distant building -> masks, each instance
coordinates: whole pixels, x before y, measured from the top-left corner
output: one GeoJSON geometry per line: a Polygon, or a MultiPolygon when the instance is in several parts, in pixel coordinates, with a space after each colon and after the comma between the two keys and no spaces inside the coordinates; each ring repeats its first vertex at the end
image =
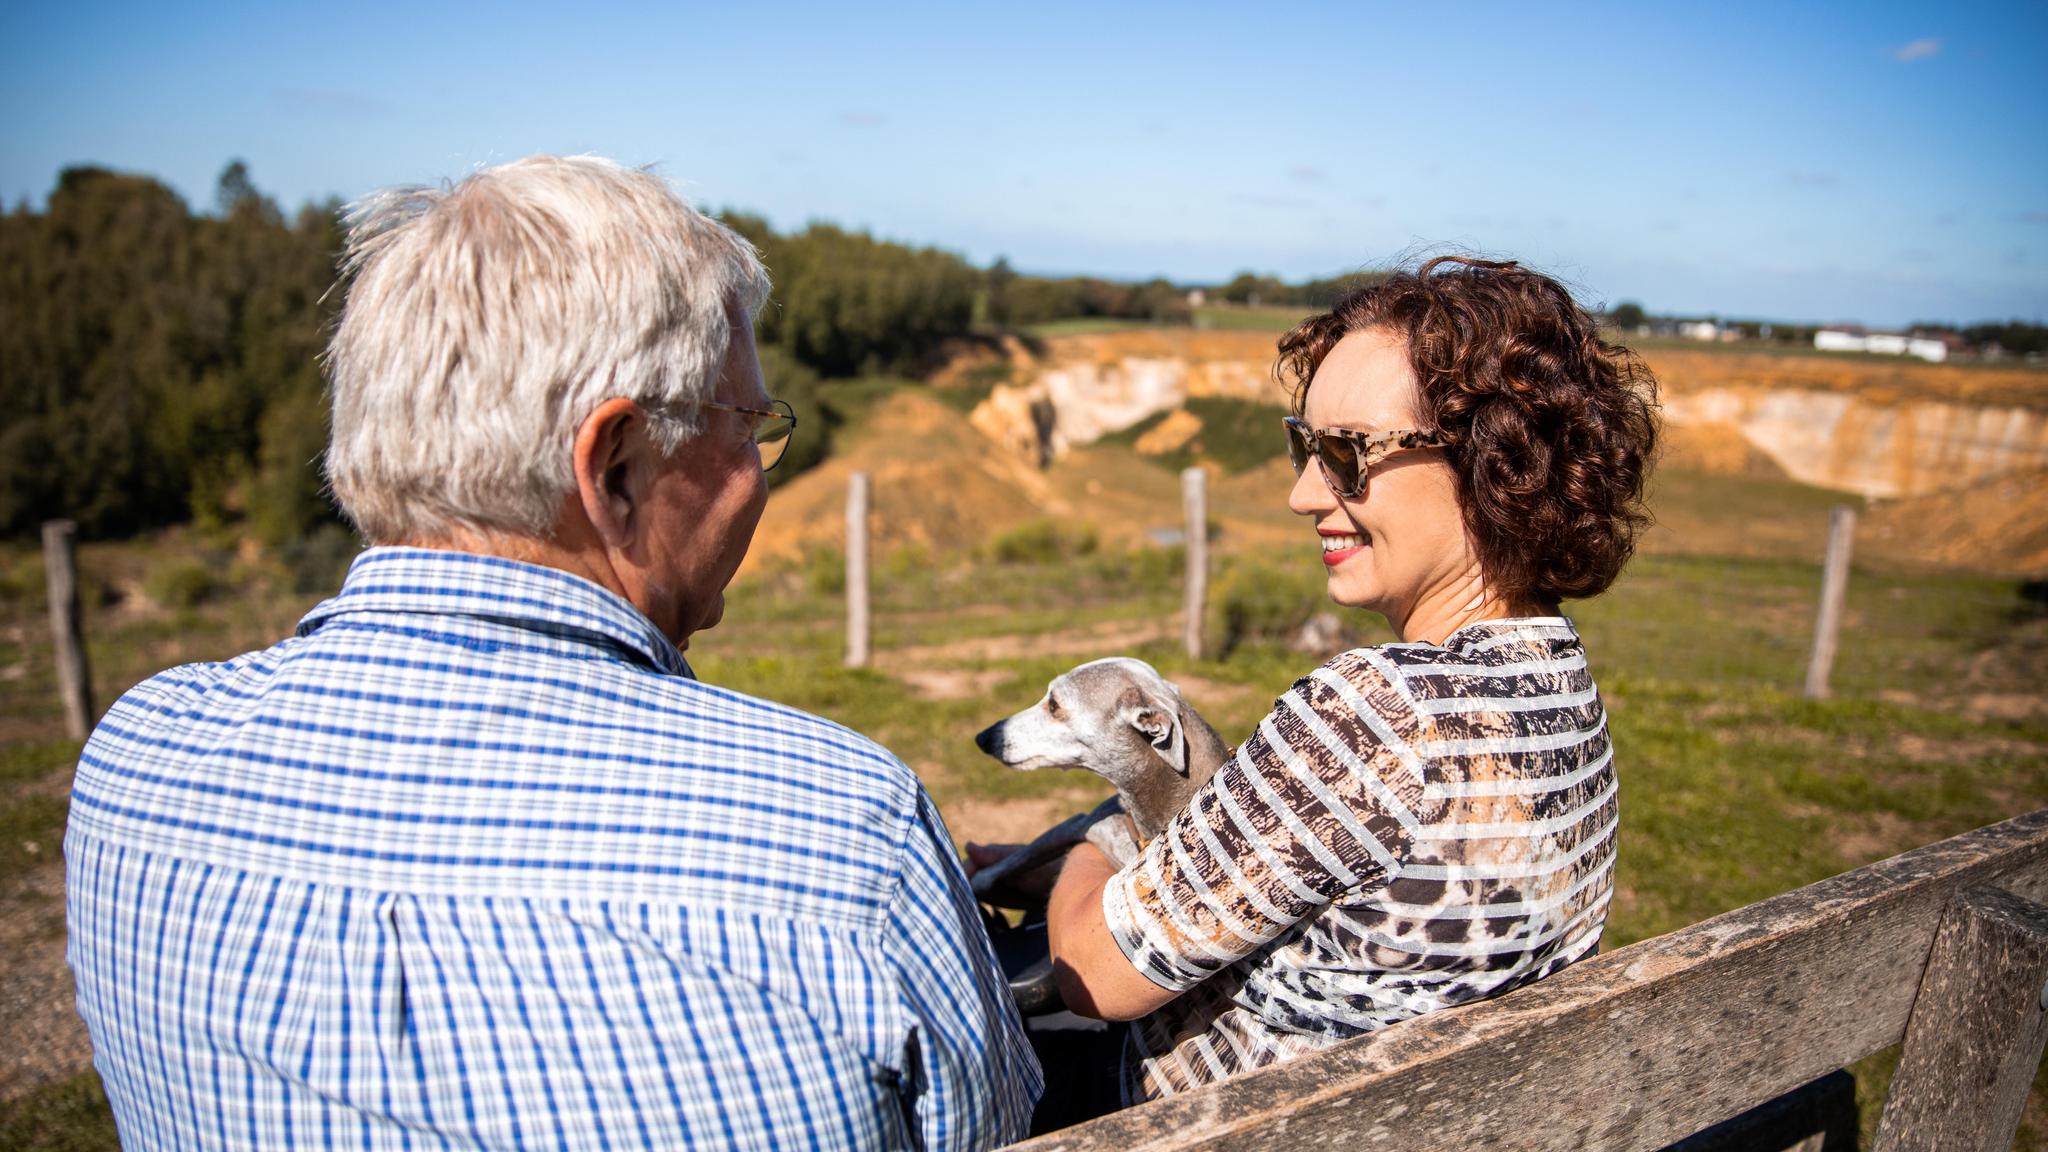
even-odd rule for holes
{"type": "Polygon", "coordinates": [[[1206,303],[1206,292],[1200,287],[1189,290],[1186,296],[1186,302],[1191,307],[1203,307],[1206,303]]]}
{"type": "Polygon", "coordinates": [[[1720,326],[1713,321],[1684,322],[1679,325],[1679,335],[1684,338],[1702,341],[1712,342],[1720,339],[1720,326]]]}
{"type": "Polygon", "coordinates": [[[1932,363],[1945,361],[1949,351],[1947,343],[1942,340],[1915,337],[1896,333],[1865,333],[1835,329],[1821,329],[1814,334],[1814,345],[1817,350],[1913,356],[1932,363]]]}

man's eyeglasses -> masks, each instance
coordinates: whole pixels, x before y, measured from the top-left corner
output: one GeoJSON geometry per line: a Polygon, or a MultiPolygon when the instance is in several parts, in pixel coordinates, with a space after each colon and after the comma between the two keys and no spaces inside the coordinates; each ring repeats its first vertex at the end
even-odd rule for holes
{"type": "Polygon", "coordinates": [[[1444,433],[1401,428],[1371,435],[1347,429],[1316,429],[1295,416],[1284,417],[1290,461],[1297,476],[1303,472],[1311,455],[1315,457],[1332,492],[1345,500],[1362,498],[1367,488],[1369,470],[1391,454],[1399,450],[1446,446],[1451,440],[1444,433]]]}
{"type": "Polygon", "coordinates": [[[733,412],[760,418],[753,431],[754,440],[759,450],[763,473],[772,470],[784,455],[792,439],[797,420],[792,408],[786,401],[771,401],[771,410],[765,410],[709,401],[702,402],[702,407],[733,412]]]}

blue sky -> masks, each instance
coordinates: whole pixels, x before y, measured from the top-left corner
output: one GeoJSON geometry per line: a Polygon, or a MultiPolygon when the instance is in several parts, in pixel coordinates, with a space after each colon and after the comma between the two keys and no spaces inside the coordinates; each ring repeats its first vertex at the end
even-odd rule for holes
{"type": "Polygon", "coordinates": [[[201,207],[229,158],[245,158],[259,187],[286,203],[443,178],[536,151],[594,151],[659,167],[701,204],[757,210],[783,228],[820,218],[1031,270],[1218,281],[1247,268],[1296,278],[1372,266],[1444,244],[1524,259],[1564,276],[1592,302],[1638,299],[1652,310],[1893,325],[1917,319],[2048,318],[2048,4],[1552,5],[632,5],[592,4],[12,5],[0,17],[0,197],[41,202],[63,166],[88,162],[159,176],[201,207]]]}

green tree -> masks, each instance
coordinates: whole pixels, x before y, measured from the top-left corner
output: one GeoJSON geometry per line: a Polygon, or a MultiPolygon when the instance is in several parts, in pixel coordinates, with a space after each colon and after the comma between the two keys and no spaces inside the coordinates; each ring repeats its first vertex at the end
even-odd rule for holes
{"type": "MultiPolygon", "coordinates": [[[[217,216],[194,216],[172,191],[154,180],[87,167],[65,170],[42,213],[23,207],[0,218],[0,466],[0,533],[21,534],[50,516],[71,516],[90,534],[120,533],[192,517],[223,525],[237,523],[270,496],[257,484],[267,413],[276,402],[300,406],[321,387],[317,358],[329,313],[321,298],[333,282],[338,233],[332,205],[304,210],[290,223],[255,189],[245,164],[226,167],[216,189],[217,216]]],[[[316,486],[286,520],[330,516],[316,486]]]]}

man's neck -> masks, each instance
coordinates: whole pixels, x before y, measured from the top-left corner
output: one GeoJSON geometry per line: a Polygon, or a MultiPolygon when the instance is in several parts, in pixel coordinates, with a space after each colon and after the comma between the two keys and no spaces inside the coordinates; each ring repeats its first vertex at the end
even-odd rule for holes
{"type": "Polygon", "coordinates": [[[445,534],[409,538],[393,542],[401,546],[491,556],[557,569],[590,581],[630,601],[630,596],[601,554],[589,549],[574,548],[554,539],[542,539],[509,532],[481,531],[459,527],[445,534]]]}

